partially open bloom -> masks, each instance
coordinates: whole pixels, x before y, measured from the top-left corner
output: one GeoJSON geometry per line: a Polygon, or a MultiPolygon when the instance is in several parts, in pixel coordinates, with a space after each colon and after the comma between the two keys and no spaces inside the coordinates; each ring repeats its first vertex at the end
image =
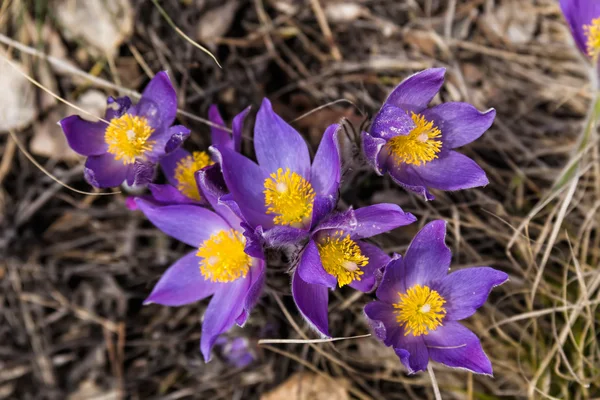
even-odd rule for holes
{"type": "MultiPolygon", "coordinates": [[[[154,184],[149,185],[154,200],[163,204],[196,204],[207,205],[206,200],[202,196],[197,185],[195,175],[197,171],[215,163],[207,151],[195,151],[191,153],[182,148],[178,148],[159,161],[169,183],[164,185],[154,184]]],[[[241,145],[243,122],[250,109],[249,107],[233,118],[232,126],[233,135],[222,129],[215,127],[211,127],[211,139],[213,145],[222,146],[239,152],[241,145]]],[[[212,105],[209,109],[209,120],[217,125],[224,126],[224,122],[216,106],[212,105]]]]}
{"type": "Polygon", "coordinates": [[[185,204],[169,205],[158,205],[154,202],[138,198],[137,203],[139,208],[153,224],[165,233],[193,247],[192,251],[173,264],[162,276],[144,304],[155,303],[170,306],[181,306],[213,296],[204,315],[200,348],[205,360],[209,361],[212,348],[218,336],[228,330],[236,323],[241,326],[245,323],[262,290],[265,276],[265,264],[263,258],[253,257],[245,253],[245,238],[240,227],[240,219],[226,207],[219,203],[219,198],[224,194],[223,188],[213,184],[214,180],[208,175],[220,172],[211,166],[197,173],[202,195],[215,211],[194,205],[185,204]]]}
{"type": "Polygon", "coordinates": [[[416,218],[411,213],[406,213],[396,204],[378,204],[331,215],[316,226],[311,233],[310,239],[300,255],[299,261],[292,280],[292,292],[296,305],[306,320],[322,335],[328,336],[328,290],[347,285],[364,292],[368,292],[374,289],[380,277],[380,271],[390,259],[388,255],[376,246],[361,240],[414,222],[416,218]]]}
{"type": "Polygon", "coordinates": [[[125,181],[130,185],[144,185],[152,180],[156,163],[166,154],[176,149],[189,134],[189,130],[181,125],[171,126],[175,119],[177,108],[176,93],[166,72],[159,72],[147,85],[139,102],[134,106],[128,97],[115,98],[109,97],[104,121],[90,122],[76,115],[62,119],[59,123],[65,134],[70,147],[78,153],[88,157],[85,164],[84,177],[93,186],[102,188],[118,186],[125,181]]]}
{"type": "Polygon", "coordinates": [[[332,210],[336,203],[340,177],[340,156],[336,135],[339,125],[332,125],[326,129],[311,166],[310,156],[307,145],[299,133],[273,112],[270,102],[265,98],[255,120],[254,145],[258,164],[225,146],[213,146],[213,150],[221,165],[224,178],[241,215],[249,227],[261,236],[271,245],[294,242],[307,235],[311,226],[332,210]]]}
{"type": "Polygon", "coordinates": [[[491,125],[495,117],[495,110],[491,109],[482,113],[470,104],[461,102],[450,102],[427,108],[432,99],[440,89],[444,81],[445,68],[432,68],[413,75],[402,82],[393,90],[373,120],[370,131],[362,133],[362,145],[365,156],[376,172],[382,175],[388,172],[394,181],[406,189],[420,194],[430,201],[434,196],[429,192],[429,188],[451,191],[483,186],[489,183],[484,171],[471,159],[453,150],[479,138],[491,125]]]}
{"type": "Polygon", "coordinates": [[[600,50],[600,1],[594,0],[560,0],[561,9],[567,21],[576,44],[579,49],[590,58],[597,61],[600,50]]]}
{"type": "Polygon", "coordinates": [[[392,346],[409,373],[426,370],[429,359],[452,367],[463,368],[476,373],[492,375],[492,366],[475,334],[457,322],[470,316],[484,304],[492,288],[509,280],[506,273],[487,267],[478,267],[459,270],[447,275],[451,260],[451,251],[445,244],[445,221],[437,220],[425,225],[411,243],[403,260],[398,254],[386,266],[382,281],[376,292],[378,300],[367,304],[364,311],[376,336],[388,346],[392,346]]]}

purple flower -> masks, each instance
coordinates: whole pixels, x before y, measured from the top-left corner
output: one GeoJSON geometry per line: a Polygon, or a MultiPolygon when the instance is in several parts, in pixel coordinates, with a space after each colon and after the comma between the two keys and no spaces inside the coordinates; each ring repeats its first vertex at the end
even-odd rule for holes
{"type": "Polygon", "coordinates": [[[265,264],[263,258],[253,257],[245,253],[245,238],[240,227],[240,219],[221,203],[220,199],[224,194],[223,188],[215,184],[211,174],[219,173],[213,165],[197,172],[197,178],[204,198],[213,208],[215,212],[199,206],[186,204],[168,205],[159,205],[154,202],[138,198],[137,203],[139,208],[153,224],[165,233],[195,248],[172,265],[162,276],[144,304],[156,303],[168,306],[179,306],[199,301],[209,296],[213,296],[204,315],[200,348],[205,360],[209,362],[212,347],[219,335],[227,331],[236,323],[241,326],[245,323],[263,288],[265,276],[265,264]]]}
{"type": "Polygon", "coordinates": [[[59,122],[72,149],[78,153],[88,157],[85,164],[84,176],[90,185],[101,188],[118,186],[125,181],[130,185],[144,185],[152,180],[156,163],[167,153],[177,148],[189,134],[189,130],[182,125],[172,126],[177,110],[176,93],[166,72],[159,72],[147,85],[139,102],[134,106],[128,97],[115,98],[109,97],[105,118],[108,123],[101,121],[93,122],[87,121],[75,115],[65,118],[59,122]]]}
{"type": "Polygon", "coordinates": [[[292,279],[292,292],[296,305],[308,323],[322,335],[329,336],[328,327],[328,290],[347,285],[364,292],[373,290],[381,277],[380,271],[391,258],[376,246],[360,240],[415,222],[416,218],[411,213],[405,213],[399,206],[392,204],[379,204],[331,215],[320,223],[311,233],[310,240],[301,253],[298,264],[292,279]]]}
{"type": "Polygon", "coordinates": [[[238,368],[243,368],[255,361],[256,357],[248,339],[244,337],[226,338],[228,337],[220,336],[215,343],[218,346],[224,359],[232,366],[238,368]]]}
{"type": "Polygon", "coordinates": [[[470,316],[484,304],[492,288],[508,280],[508,274],[488,267],[478,267],[459,270],[447,275],[451,260],[451,251],[444,243],[446,230],[445,221],[437,220],[424,226],[411,243],[403,260],[398,254],[386,266],[382,281],[375,294],[379,300],[366,304],[364,311],[375,334],[386,346],[391,346],[410,373],[426,370],[429,359],[457,368],[463,368],[476,373],[492,375],[492,366],[475,334],[457,322],[470,316]]]}
{"type": "Polygon", "coordinates": [[[482,113],[469,104],[460,102],[450,102],[427,108],[432,99],[440,89],[444,81],[445,68],[431,68],[413,75],[401,82],[391,93],[374,119],[369,132],[362,132],[362,145],[365,156],[377,173],[382,175],[388,172],[394,181],[406,189],[421,194],[428,200],[434,199],[428,188],[450,191],[483,186],[489,183],[485,173],[473,160],[453,150],[477,139],[491,126],[495,117],[495,110],[491,109],[482,113]]]}
{"type": "Polygon", "coordinates": [[[562,11],[567,21],[573,37],[578,48],[585,54],[592,59],[597,60],[600,50],[600,2],[596,0],[560,0],[562,11]]]}
{"type": "Polygon", "coordinates": [[[340,155],[336,135],[339,125],[335,124],[326,129],[311,166],[308,147],[301,135],[274,112],[269,101],[265,98],[257,115],[254,134],[254,145],[258,164],[222,144],[211,147],[222,168],[223,175],[231,194],[231,200],[238,204],[240,216],[245,220],[247,225],[272,246],[284,243],[293,243],[307,236],[309,229],[332,210],[335,206],[340,179],[340,155]]]}
{"type": "MultiPolygon", "coordinates": [[[[180,147],[160,160],[160,164],[165,174],[169,184],[150,184],[149,188],[155,201],[164,204],[193,204],[206,205],[206,200],[202,198],[195,176],[196,172],[215,163],[206,151],[197,151],[190,153],[180,147]]],[[[237,152],[241,149],[242,129],[244,120],[250,109],[249,107],[233,118],[232,128],[233,135],[222,129],[211,126],[211,134],[212,144],[226,147],[237,152]]],[[[209,120],[217,125],[226,126],[216,106],[212,105],[209,109],[209,120]]]]}

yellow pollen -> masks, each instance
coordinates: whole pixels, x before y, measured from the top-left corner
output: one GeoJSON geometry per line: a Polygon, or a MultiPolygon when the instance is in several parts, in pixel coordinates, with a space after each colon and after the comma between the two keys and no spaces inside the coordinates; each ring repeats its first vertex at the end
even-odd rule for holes
{"type": "Polygon", "coordinates": [[[244,250],[246,240],[242,233],[236,230],[232,229],[228,231],[222,230],[215,234],[201,244],[196,254],[197,256],[203,258],[200,262],[200,271],[204,278],[213,282],[231,282],[241,277],[246,277],[250,267],[251,262],[251,258],[244,250]]]}
{"type": "Polygon", "coordinates": [[[360,268],[367,265],[369,259],[361,253],[359,246],[354,241],[350,239],[350,235],[343,236],[343,232],[338,231],[333,235],[327,237],[317,245],[323,267],[327,273],[333,275],[337,278],[339,287],[346,285],[356,280],[360,281],[361,277],[364,273],[360,268]]]}
{"type": "Polygon", "coordinates": [[[273,222],[277,225],[283,225],[297,227],[302,227],[312,215],[315,193],[310,183],[296,172],[292,172],[287,167],[284,173],[283,168],[279,168],[276,173],[272,173],[264,182],[265,205],[267,206],[267,214],[274,214],[273,222]]]}
{"type": "Polygon", "coordinates": [[[177,182],[177,189],[187,197],[199,201],[202,199],[201,195],[198,190],[195,177],[195,172],[207,166],[214,164],[209,155],[203,151],[193,152],[193,154],[181,159],[177,164],[174,175],[177,182]]]}
{"type": "Polygon", "coordinates": [[[437,158],[442,146],[442,141],[433,139],[441,137],[441,131],[434,125],[433,121],[427,121],[424,117],[419,114],[412,113],[411,117],[416,126],[412,129],[408,135],[401,135],[391,138],[386,145],[390,155],[396,163],[420,165],[437,158]]]}
{"type": "Polygon", "coordinates": [[[586,46],[588,55],[593,58],[597,58],[600,53],[600,18],[596,18],[591,21],[590,25],[583,25],[583,32],[587,39],[586,46]]]}
{"type": "Polygon", "coordinates": [[[123,160],[123,164],[131,164],[135,162],[135,159],[141,157],[144,153],[152,150],[155,142],[148,140],[154,130],[148,123],[146,119],[142,117],[125,114],[122,116],[111,120],[105,132],[105,141],[108,145],[108,152],[115,155],[116,160],[123,160]]]}
{"type": "Polygon", "coordinates": [[[446,311],[443,306],[446,302],[444,298],[440,296],[438,292],[429,288],[428,286],[415,285],[409,288],[405,294],[399,293],[400,301],[394,304],[397,322],[405,329],[404,337],[410,334],[414,336],[428,335],[429,331],[435,331],[438,326],[442,325],[442,319],[445,317],[446,311]]]}

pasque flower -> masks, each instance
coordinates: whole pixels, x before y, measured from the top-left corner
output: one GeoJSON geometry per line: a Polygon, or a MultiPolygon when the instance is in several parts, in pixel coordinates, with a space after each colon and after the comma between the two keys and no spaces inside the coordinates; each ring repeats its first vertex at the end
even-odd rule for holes
{"type": "Polygon", "coordinates": [[[438,220],[425,225],[412,241],[404,258],[397,255],[386,266],[382,281],[376,292],[378,300],[367,304],[364,311],[377,337],[387,345],[392,347],[410,373],[426,370],[429,359],[451,367],[462,368],[480,374],[492,374],[492,366],[475,334],[458,322],[470,316],[484,304],[492,288],[505,282],[508,278],[506,273],[487,267],[466,268],[447,274],[451,260],[451,251],[445,244],[446,222],[438,220]]]}
{"type": "Polygon", "coordinates": [[[376,246],[361,240],[414,222],[416,219],[412,214],[404,212],[400,207],[394,204],[379,204],[331,214],[313,229],[309,240],[300,255],[292,280],[292,294],[298,308],[306,320],[322,335],[329,336],[328,327],[328,290],[347,285],[364,292],[368,292],[374,289],[381,275],[380,271],[390,259],[388,255],[376,246]]]}
{"type": "MultiPolygon", "coordinates": [[[[159,160],[169,184],[150,184],[149,188],[155,201],[165,204],[196,204],[207,205],[206,200],[202,196],[197,185],[195,175],[197,171],[215,163],[207,151],[195,151],[191,153],[181,147],[159,160]]],[[[251,108],[249,107],[233,118],[232,126],[232,134],[217,127],[211,127],[211,139],[213,145],[226,147],[239,153],[241,146],[243,121],[251,108]]],[[[226,126],[215,104],[209,108],[209,120],[218,126],[226,126]]]]}
{"type": "Polygon", "coordinates": [[[600,1],[594,0],[560,0],[561,9],[567,21],[577,47],[585,54],[596,61],[600,52],[600,1]]]}
{"type": "Polygon", "coordinates": [[[87,181],[93,186],[102,188],[118,186],[125,181],[131,185],[144,185],[152,180],[156,163],[166,154],[176,149],[189,134],[189,130],[182,125],[173,126],[177,109],[176,93],[166,72],[159,72],[147,85],[139,102],[134,106],[128,97],[115,98],[109,97],[104,121],[90,122],[75,115],[65,118],[59,122],[72,149],[78,153],[88,157],[85,164],[84,175],[87,181]]]}
{"type": "Polygon", "coordinates": [[[205,360],[210,361],[211,350],[218,336],[228,330],[236,323],[241,326],[245,323],[262,290],[265,277],[265,261],[261,258],[253,257],[245,253],[245,238],[240,227],[240,219],[227,207],[221,204],[219,200],[225,193],[223,186],[217,184],[220,174],[216,166],[210,166],[196,173],[203,198],[211,205],[214,211],[195,205],[184,204],[162,205],[143,199],[137,199],[138,207],[155,226],[165,233],[193,247],[192,251],[173,264],[162,276],[144,304],[156,303],[168,306],[179,306],[195,302],[210,296],[213,296],[204,315],[200,348],[205,360]]]}
{"type": "Polygon", "coordinates": [[[340,157],[336,133],[338,125],[332,125],[326,129],[312,164],[307,146],[301,135],[274,112],[268,99],[264,99],[257,115],[254,133],[254,146],[258,164],[224,145],[218,145],[211,147],[222,168],[223,175],[231,194],[231,198],[239,208],[240,215],[249,227],[256,232],[270,245],[294,242],[307,235],[310,227],[331,211],[335,206],[340,179],[340,157]]]}
{"type": "Polygon", "coordinates": [[[420,194],[430,201],[434,196],[429,192],[430,188],[451,191],[487,185],[488,181],[484,171],[471,159],[453,150],[477,139],[491,126],[495,117],[495,110],[491,109],[482,113],[470,104],[461,102],[448,102],[429,108],[428,105],[444,83],[445,68],[431,68],[413,75],[401,82],[391,93],[373,120],[369,132],[362,132],[362,145],[365,156],[376,172],[382,175],[388,172],[394,181],[406,189],[420,194]]]}

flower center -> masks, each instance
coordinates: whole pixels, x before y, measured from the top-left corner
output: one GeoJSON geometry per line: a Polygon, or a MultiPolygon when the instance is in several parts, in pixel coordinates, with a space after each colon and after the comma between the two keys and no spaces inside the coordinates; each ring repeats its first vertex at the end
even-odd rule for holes
{"type": "Polygon", "coordinates": [[[393,137],[388,141],[387,146],[391,157],[398,163],[420,165],[430,161],[438,157],[437,154],[441,151],[442,141],[433,139],[441,137],[441,132],[433,123],[433,121],[428,121],[422,116],[413,112],[411,117],[416,126],[412,129],[408,135],[401,135],[393,137]]]}
{"type": "Polygon", "coordinates": [[[589,25],[584,25],[583,28],[584,34],[587,39],[586,45],[587,49],[587,52],[590,57],[595,58],[600,54],[600,18],[593,19],[589,25]]]}
{"type": "Polygon", "coordinates": [[[108,145],[108,152],[115,155],[116,160],[123,160],[123,164],[131,164],[135,162],[135,159],[141,156],[146,152],[151,151],[155,142],[148,140],[154,130],[148,123],[146,119],[142,117],[125,114],[122,117],[112,119],[105,132],[105,141],[108,145]]]}
{"type": "Polygon", "coordinates": [[[315,193],[310,183],[300,175],[295,172],[291,172],[287,167],[285,173],[282,168],[279,168],[276,173],[272,173],[264,182],[265,205],[267,206],[267,214],[274,214],[273,222],[277,225],[284,225],[297,227],[301,227],[312,215],[315,193]]]}
{"type": "Polygon", "coordinates": [[[431,331],[436,330],[438,326],[442,325],[442,319],[445,317],[446,311],[443,306],[446,302],[444,298],[440,296],[438,292],[429,288],[428,286],[414,285],[404,294],[399,293],[400,297],[400,301],[394,304],[397,322],[403,327],[405,331],[404,336],[411,334],[415,336],[427,335],[431,331]]]}
{"type": "Polygon", "coordinates": [[[356,280],[361,280],[361,277],[364,273],[360,268],[368,264],[368,257],[362,255],[360,248],[354,241],[350,239],[350,235],[343,236],[343,232],[338,231],[333,235],[327,237],[317,245],[323,267],[327,273],[333,275],[337,278],[339,287],[346,285],[356,280]]]}
{"type": "Polygon", "coordinates": [[[244,250],[246,240],[242,233],[233,229],[228,230],[230,231],[222,230],[217,233],[212,235],[200,245],[196,255],[202,258],[200,262],[200,271],[204,278],[213,282],[231,282],[241,277],[246,277],[251,263],[251,258],[244,250]]]}
{"type": "Polygon", "coordinates": [[[193,154],[181,159],[177,164],[174,175],[177,182],[177,189],[187,197],[199,201],[203,198],[202,197],[198,189],[195,177],[195,173],[207,166],[214,164],[209,155],[203,151],[193,152],[193,154]]]}

